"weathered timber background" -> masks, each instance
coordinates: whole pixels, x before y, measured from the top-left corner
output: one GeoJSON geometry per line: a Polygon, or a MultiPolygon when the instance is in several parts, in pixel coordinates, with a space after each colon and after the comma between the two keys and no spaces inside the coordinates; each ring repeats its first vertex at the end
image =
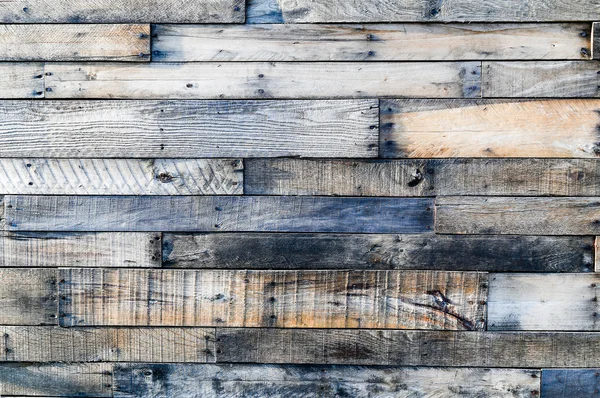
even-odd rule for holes
{"type": "Polygon", "coordinates": [[[600,0],[94,0],[0,0],[0,397],[167,398],[452,398],[584,398],[600,395],[600,0]]]}

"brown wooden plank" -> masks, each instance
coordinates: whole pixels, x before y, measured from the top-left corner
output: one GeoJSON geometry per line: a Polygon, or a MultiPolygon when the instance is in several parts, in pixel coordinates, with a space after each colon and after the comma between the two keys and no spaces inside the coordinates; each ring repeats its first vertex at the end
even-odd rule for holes
{"type": "Polygon", "coordinates": [[[194,326],[320,328],[367,328],[478,330],[485,328],[485,314],[487,274],[425,271],[300,271],[156,270],[60,269],[60,294],[66,298],[60,302],[60,326],[194,326]]]}
{"type": "Polygon", "coordinates": [[[44,72],[44,67],[43,63],[0,63],[0,98],[4,99],[21,98],[43,98],[45,93],[44,72]]]}
{"type": "Polygon", "coordinates": [[[57,314],[58,306],[56,270],[50,269],[13,269],[1,268],[0,273],[0,324],[5,325],[50,325],[57,324],[57,314]]]}

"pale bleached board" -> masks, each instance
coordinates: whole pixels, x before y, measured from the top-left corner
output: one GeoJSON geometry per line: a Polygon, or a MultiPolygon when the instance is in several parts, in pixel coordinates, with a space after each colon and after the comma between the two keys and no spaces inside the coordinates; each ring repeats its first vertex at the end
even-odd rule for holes
{"type": "Polygon", "coordinates": [[[335,101],[44,101],[0,101],[0,157],[142,158],[155,157],[167,158],[304,156],[309,157],[377,157],[378,100],[339,100],[335,101]]]}
{"type": "Polygon", "coordinates": [[[414,158],[483,157],[592,158],[596,158],[600,152],[598,126],[600,122],[600,100],[591,99],[539,100],[408,100],[381,100],[381,113],[380,155],[387,158],[402,157],[414,158]]]}
{"type": "MultiPolygon", "coordinates": [[[[595,270],[596,272],[600,272],[600,237],[596,236],[595,241],[594,249],[595,251],[595,261],[594,259],[595,265],[595,270]]],[[[164,254],[163,257],[164,259],[164,254]]]]}
{"type": "Polygon", "coordinates": [[[2,231],[0,235],[0,267],[161,267],[161,233],[70,233],[48,232],[10,232],[2,231]]]}
{"type": "Polygon", "coordinates": [[[46,77],[46,98],[114,98],[137,99],[169,98],[174,99],[266,99],[271,98],[310,99],[385,97],[473,98],[481,96],[481,62],[386,63],[338,63],[334,62],[314,63],[211,63],[156,63],[136,64],[92,63],[82,64],[64,63],[46,64],[46,71],[52,73],[46,77]]]}
{"type": "Polygon", "coordinates": [[[486,369],[371,367],[351,366],[333,366],[214,364],[127,364],[115,366],[115,397],[120,398],[168,398],[173,397],[186,398],[257,397],[322,398],[345,397],[363,398],[386,397],[404,398],[420,396],[443,397],[450,396],[459,391],[461,395],[470,396],[503,397],[509,390],[512,397],[530,398],[533,390],[539,391],[541,372],[537,370],[515,369],[486,369]]]}
{"type": "Polygon", "coordinates": [[[517,98],[552,97],[558,98],[563,97],[571,98],[584,97],[600,97],[600,62],[570,61],[528,61],[524,62],[483,62],[482,69],[482,97],[513,97],[517,98]]]}
{"type": "Polygon", "coordinates": [[[57,314],[58,306],[56,270],[52,269],[12,269],[2,268],[0,272],[0,325],[52,325],[58,323],[57,314]]]}
{"type": "Polygon", "coordinates": [[[243,162],[238,159],[64,159],[22,158],[0,158],[0,194],[71,195],[228,195],[242,194],[243,187],[243,162]]]}
{"type": "Polygon", "coordinates": [[[0,60],[5,61],[121,61],[139,62],[150,61],[150,25],[135,24],[131,25],[123,24],[88,24],[84,25],[70,24],[53,24],[33,25],[13,24],[11,25],[0,25],[0,60]]]}
{"type": "Polygon", "coordinates": [[[44,63],[12,63],[0,63],[0,99],[27,98],[43,98],[45,93],[44,72],[44,63]]]}
{"type": "Polygon", "coordinates": [[[331,232],[418,233],[431,231],[433,222],[433,200],[422,198],[334,198],[299,197],[171,196],[84,196],[5,196],[5,222],[7,230],[38,231],[173,231],[295,232],[331,232]]]}
{"type": "Polygon", "coordinates": [[[463,24],[446,25],[426,24],[379,24],[357,25],[283,24],[237,25],[225,28],[221,25],[156,25],[153,30],[152,48],[153,52],[152,60],[160,62],[233,61],[417,61],[505,59],[519,60],[532,59],[538,60],[589,59],[590,45],[590,24],[575,23],[571,24],[463,24]],[[582,53],[582,48],[587,49],[587,55],[582,53]]]}
{"type": "Polygon", "coordinates": [[[600,305],[597,298],[600,293],[600,274],[584,274],[561,275],[551,274],[532,275],[524,274],[490,274],[490,286],[488,310],[488,330],[554,330],[577,331],[600,331],[600,305]]]}
{"type": "Polygon", "coordinates": [[[487,274],[481,273],[422,271],[288,271],[214,270],[120,270],[98,269],[61,269],[59,289],[65,300],[60,300],[60,326],[208,326],[239,327],[429,329],[439,330],[481,330],[485,328],[487,274]]]}
{"type": "Polygon", "coordinates": [[[163,267],[177,268],[280,269],[392,269],[517,272],[594,272],[594,237],[479,236],[419,234],[415,235],[331,234],[213,233],[194,234],[163,234],[163,267]]]}
{"type": "Polygon", "coordinates": [[[281,8],[278,0],[248,0],[246,3],[246,24],[282,24],[284,21],[281,8]]]}
{"type": "Polygon", "coordinates": [[[597,197],[565,198],[546,198],[536,197],[526,198],[504,197],[437,197],[436,202],[435,232],[440,233],[465,234],[505,234],[548,235],[600,235],[600,202],[597,197]]]}
{"type": "Polygon", "coordinates": [[[600,369],[544,369],[542,373],[542,396],[545,398],[588,398],[598,394],[600,390],[600,369]]]}

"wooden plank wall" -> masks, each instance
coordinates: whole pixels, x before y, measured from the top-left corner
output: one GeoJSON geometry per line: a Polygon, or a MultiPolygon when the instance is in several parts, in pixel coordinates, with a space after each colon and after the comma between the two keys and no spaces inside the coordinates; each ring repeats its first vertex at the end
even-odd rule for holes
{"type": "Polygon", "coordinates": [[[600,0],[265,0],[67,1],[0,0],[0,396],[39,397],[215,398],[259,397],[298,398],[519,397],[597,397],[600,385],[600,145],[600,0]]]}

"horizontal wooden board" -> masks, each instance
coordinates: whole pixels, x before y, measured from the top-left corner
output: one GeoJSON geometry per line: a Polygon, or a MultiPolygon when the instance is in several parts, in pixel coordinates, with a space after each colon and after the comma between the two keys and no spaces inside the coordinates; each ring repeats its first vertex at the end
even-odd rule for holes
{"type": "Polygon", "coordinates": [[[480,330],[485,328],[485,307],[487,295],[487,275],[482,273],[466,273],[422,271],[313,271],[149,270],[61,269],[59,289],[62,298],[59,308],[61,326],[212,326],[235,327],[334,328],[431,329],[441,330],[480,330]]]}
{"type": "Polygon", "coordinates": [[[279,24],[284,23],[282,12],[278,0],[248,0],[246,3],[246,24],[279,24]]]}
{"type": "Polygon", "coordinates": [[[97,98],[148,99],[168,98],[173,99],[267,99],[271,98],[312,99],[392,97],[471,98],[481,96],[481,62],[391,63],[265,63],[211,63],[164,63],[134,64],[97,63],[91,64],[55,63],[46,65],[46,71],[52,73],[46,77],[46,98],[97,98]]]}
{"type": "Polygon", "coordinates": [[[567,198],[539,198],[489,197],[439,197],[436,202],[435,232],[440,233],[467,234],[506,234],[561,235],[597,235],[600,231],[600,204],[597,197],[567,198]]]}
{"type": "Polygon", "coordinates": [[[0,23],[68,23],[72,24],[87,23],[220,23],[237,23],[244,22],[245,4],[240,0],[205,0],[149,2],[141,0],[96,0],[92,2],[74,2],[66,0],[48,0],[43,2],[33,3],[27,0],[15,0],[0,2],[0,23]]]}
{"type": "Polygon", "coordinates": [[[594,272],[594,237],[553,237],[442,235],[425,234],[411,235],[332,234],[210,233],[195,234],[163,234],[163,267],[176,268],[285,269],[413,269],[514,272],[594,272]]]}
{"type": "MultiPolygon", "coordinates": [[[[446,25],[424,24],[377,24],[363,25],[281,24],[235,25],[225,28],[220,25],[154,25],[152,42],[153,61],[164,62],[232,61],[419,61],[503,59],[519,60],[532,59],[538,60],[590,59],[590,24],[575,23],[571,24],[554,24],[462,24],[446,25]]],[[[265,12],[273,11],[268,6],[265,12]]],[[[268,2],[262,2],[265,8],[268,2]]]]}
{"type": "Polygon", "coordinates": [[[565,275],[545,274],[539,275],[517,274],[490,274],[490,287],[488,313],[489,321],[487,330],[543,330],[596,331],[600,330],[599,318],[600,306],[597,298],[600,293],[600,275],[592,273],[587,275],[579,274],[565,275]]]}
{"type": "Polygon", "coordinates": [[[50,269],[13,269],[1,268],[0,273],[0,324],[5,325],[52,325],[58,323],[57,314],[58,304],[56,270],[50,269]]]}
{"type": "Polygon", "coordinates": [[[597,395],[600,389],[600,369],[545,369],[542,373],[542,381],[541,386],[542,397],[547,398],[585,398],[597,395]]]}
{"type": "Polygon", "coordinates": [[[154,267],[161,267],[161,233],[70,233],[50,232],[12,232],[2,231],[0,235],[0,267],[154,267]]]}
{"type": "Polygon", "coordinates": [[[0,63],[0,98],[4,99],[23,98],[43,98],[45,93],[44,72],[44,63],[0,63]]]}
{"type": "Polygon", "coordinates": [[[270,397],[323,398],[346,397],[360,398],[426,396],[450,396],[458,392],[462,395],[471,396],[500,397],[508,393],[514,397],[531,398],[531,391],[540,391],[540,371],[522,369],[426,368],[336,366],[195,364],[127,364],[115,366],[115,397],[120,398],[150,397],[159,398],[177,397],[181,398],[252,397],[270,397]]]}
{"type": "Polygon", "coordinates": [[[28,231],[224,231],[249,232],[344,232],[405,233],[426,232],[432,229],[433,219],[433,199],[391,198],[325,198],[303,197],[162,196],[143,196],[139,197],[123,196],[5,196],[6,229],[28,231]]]}
{"type": "Polygon", "coordinates": [[[72,195],[225,195],[241,194],[243,189],[243,162],[239,159],[81,159],[0,158],[0,194],[72,195]]]}
{"type": "Polygon", "coordinates": [[[380,156],[388,158],[401,157],[416,158],[485,157],[590,158],[596,158],[600,152],[598,126],[600,122],[599,112],[600,100],[590,99],[550,100],[382,100],[381,108],[380,156]]]}
{"type": "Polygon", "coordinates": [[[339,100],[335,101],[44,101],[0,101],[0,157],[142,158],[155,157],[167,158],[304,156],[313,157],[377,157],[378,100],[339,100]]]}
{"type": "Polygon", "coordinates": [[[122,24],[90,24],[86,25],[68,24],[54,24],[32,25],[12,24],[14,25],[0,25],[0,61],[128,61],[137,62],[150,61],[150,26],[139,24],[130,25],[122,24]]]}
{"type": "Polygon", "coordinates": [[[541,97],[600,97],[600,63],[596,62],[563,61],[559,62],[540,61],[536,62],[483,62],[482,69],[482,97],[522,97],[526,98],[541,97]]]}

